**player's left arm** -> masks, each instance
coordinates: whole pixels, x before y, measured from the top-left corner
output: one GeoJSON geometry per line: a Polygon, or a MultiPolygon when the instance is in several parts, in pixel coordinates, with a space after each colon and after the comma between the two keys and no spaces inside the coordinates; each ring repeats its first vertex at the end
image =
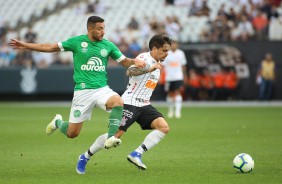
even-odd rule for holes
{"type": "Polygon", "coordinates": [[[121,52],[116,45],[111,42],[109,42],[109,45],[111,49],[110,56],[112,58],[122,65],[123,66],[127,68],[131,66],[131,65],[135,65],[135,66],[143,68],[146,65],[144,61],[137,58],[134,59],[125,57],[121,52]]]}
{"type": "Polygon", "coordinates": [[[58,45],[56,43],[52,44],[46,43],[44,44],[30,43],[25,42],[17,40],[18,39],[11,39],[11,42],[8,44],[15,49],[19,49],[26,50],[26,49],[34,51],[45,52],[56,52],[60,51],[60,49],[58,45]]]}
{"type": "Polygon", "coordinates": [[[151,72],[157,69],[161,69],[161,64],[159,63],[157,63],[153,65],[149,68],[141,68],[134,66],[128,68],[126,73],[128,77],[136,76],[151,72]]]}
{"type": "Polygon", "coordinates": [[[134,58],[136,59],[126,58],[125,58],[119,63],[122,65],[127,68],[131,66],[132,65],[134,65],[141,68],[144,68],[146,64],[145,63],[143,60],[138,59],[134,58]]]}

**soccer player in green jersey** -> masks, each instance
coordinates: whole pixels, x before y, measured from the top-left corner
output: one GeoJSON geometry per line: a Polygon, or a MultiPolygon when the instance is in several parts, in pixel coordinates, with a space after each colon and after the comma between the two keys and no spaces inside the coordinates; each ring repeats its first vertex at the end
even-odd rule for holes
{"type": "Polygon", "coordinates": [[[106,69],[108,62],[108,57],[110,57],[125,67],[128,67],[134,64],[139,67],[144,67],[145,65],[144,61],[135,59],[126,58],[120,51],[115,44],[103,38],[105,31],[105,26],[104,21],[101,17],[95,16],[90,16],[87,21],[87,35],[74,36],[65,41],[51,44],[46,44],[28,43],[13,39],[10,41],[10,46],[16,49],[25,49],[42,52],[48,52],[69,51],[73,52],[74,73],[73,77],[75,85],[74,90],[74,95],[69,117],[69,121],[63,121],[62,116],[58,113],[48,125],[45,132],[50,135],[58,128],[65,135],[70,138],[74,138],[78,136],[85,120],[90,120],[93,107],[100,107],[106,111],[110,111],[109,122],[108,138],[105,144],[105,148],[118,146],[122,141],[114,136],[117,131],[121,121],[123,108],[123,102],[120,96],[110,88],[107,83],[108,79],[106,69]]]}

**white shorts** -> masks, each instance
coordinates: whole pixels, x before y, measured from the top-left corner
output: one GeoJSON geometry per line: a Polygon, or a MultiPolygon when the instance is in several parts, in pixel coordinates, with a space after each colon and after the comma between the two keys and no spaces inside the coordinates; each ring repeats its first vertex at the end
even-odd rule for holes
{"type": "Polygon", "coordinates": [[[82,122],[86,120],[90,120],[91,119],[92,111],[94,107],[98,107],[106,111],[110,112],[112,110],[110,109],[106,109],[106,105],[105,105],[109,98],[113,96],[118,94],[111,89],[107,86],[105,86],[105,87],[97,89],[88,89],[76,91],[74,93],[74,97],[73,97],[69,120],[70,123],[78,123],[82,122]]]}

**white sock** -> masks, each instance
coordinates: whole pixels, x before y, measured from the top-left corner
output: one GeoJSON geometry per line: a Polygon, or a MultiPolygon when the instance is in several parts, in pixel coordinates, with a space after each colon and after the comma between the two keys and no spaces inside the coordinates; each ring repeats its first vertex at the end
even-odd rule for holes
{"type": "Polygon", "coordinates": [[[168,96],[167,96],[166,100],[168,105],[168,113],[173,113],[174,107],[174,102],[173,98],[172,98],[168,96]]]}
{"type": "Polygon", "coordinates": [[[108,133],[106,133],[98,137],[88,150],[84,153],[85,157],[88,159],[97,152],[104,148],[104,145],[106,141],[108,138],[108,133]]]}
{"type": "Polygon", "coordinates": [[[142,154],[143,154],[145,150],[146,151],[150,149],[156,145],[164,138],[166,134],[158,130],[154,130],[148,134],[145,138],[144,141],[135,151],[142,154]]]}
{"type": "Polygon", "coordinates": [[[175,99],[175,103],[176,109],[175,110],[176,114],[181,114],[182,102],[182,96],[181,95],[177,95],[175,99]]]}

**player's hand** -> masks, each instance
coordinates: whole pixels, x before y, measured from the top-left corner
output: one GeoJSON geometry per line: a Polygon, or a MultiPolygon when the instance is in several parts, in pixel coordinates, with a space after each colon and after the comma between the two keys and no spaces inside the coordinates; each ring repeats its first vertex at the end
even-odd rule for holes
{"type": "Polygon", "coordinates": [[[145,63],[143,60],[138,59],[134,59],[135,66],[139,67],[140,68],[144,68],[146,64],[145,63]]]}
{"type": "Polygon", "coordinates": [[[150,70],[151,72],[157,69],[161,69],[161,65],[162,66],[160,62],[156,63],[150,67],[150,70]]]}
{"type": "Polygon", "coordinates": [[[27,47],[24,46],[24,42],[14,39],[11,39],[11,42],[8,44],[15,49],[24,49],[27,47]]]}

